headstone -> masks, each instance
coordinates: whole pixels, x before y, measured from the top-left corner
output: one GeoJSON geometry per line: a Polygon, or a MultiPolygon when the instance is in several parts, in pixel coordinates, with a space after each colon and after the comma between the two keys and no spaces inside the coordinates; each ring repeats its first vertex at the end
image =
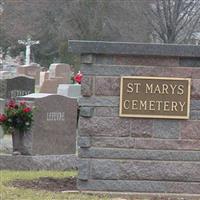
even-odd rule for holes
{"type": "Polygon", "coordinates": [[[8,71],[0,71],[0,77],[1,79],[12,78],[14,75],[12,72],[8,71]]]}
{"type": "Polygon", "coordinates": [[[49,68],[49,78],[44,80],[42,86],[41,84],[40,93],[52,93],[57,94],[57,89],[60,83],[61,84],[69,84],[71,80],[71,70],[70,65],[62,63],[57,63],[59,64],[51,64],[49,68]]]}
{"type": "Polygon", "coordinates": [[[12,64],[8,63],[7,64],[3,64],[3,69],[1,70],[6,71],[7,71],[11,73],[16,75],[16,68],[19,66],[15,63],[10,63],[12,64]]]}
{"type": "MultiPolygon", "coordinates": [[[[1,78],[0,81],[0,113],[3,113],[7,99],[14,98],[32,93],[35,91],[35,80],[31,78],[25,77],[13,77],[15,78],[4,79],[6,78],[1,78]]],[[[3,130],[0,126],[0,138],[3,137],[3,130]]]]}
{"type": "Polygon", "coordinates": [[[45,79],[45,80],[42,85],[40,89],[40,93],[48,93],[57,94],[57,89],[59,85],[60,84],[64,84],[68,83],[67,79],[62,77],[56,77],[58,78],[45,79]]]}
{"type": "Polygon", "coordinates": [[[81,95],[81,85],[79,84],[59,84],[57,92],[57,94],[62,95],[68,97],[75,98],[79,98],[81,95]]]}
{"type": "Polygon", "coordinates": [[[34,64],[19,66],[17,68],[17,75],[22,75],[29,76],[35,79],[35,84],[38,85],[39,85],[40,81],[40,65],[33,63],[34,64]]]}
{"type": "Polygon", "coordinates": [[[45,80],[49,78],[49,72],[45,71],[41,71],[43,72],[40,72],[40,86],[42,86],[42,84],[43,84],[45,80]]]}
{"type": "Polygon", "coordinates": [[[69,80],[67,81],[70,81],[71,69],[69,64],[61,63],[54,63],[50,65],[49,70],[50,74],[49,75],[50,78],[61,77],[65,77],[69,80]]]}
{"type": "Polygon", "coordinates": [[[31,102],[35,105],[34,120],[33,126],[31,130],[32,138],[32,155],[46,155],[71,154],[75,154],[76,148],[76,135],[77,113],[77,100],[58,95],[45,94],[39,93],[31,94],[22,98],[27,102],[31,102]]]}
{"type": "Polygon", "coordinates": [[[0,79],[0,98],[6,99],[15,98],[18,96],[23,96],[32,93],[34,93],[35,89],[35,80],[29,77],[21,76],[17,77],[16,77],[9,79],[0,79]]]}

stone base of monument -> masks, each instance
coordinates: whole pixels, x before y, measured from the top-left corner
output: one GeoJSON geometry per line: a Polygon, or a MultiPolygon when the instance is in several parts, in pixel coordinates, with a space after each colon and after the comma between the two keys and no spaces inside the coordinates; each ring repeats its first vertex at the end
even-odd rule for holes
{"type": "Polygon", "coordinates": [[[79,99],[77,98],[80,98],[81,94],[81,85],[79,84],[59,84],[57,91],[57,94],[62,95],[68,97],[75,98],[79,99]]]}
{"type": "Polygon", "coordinates": [[[76,155],[75,154],[67,155],[50,155],[24,156],[22,155],[14,156],[7,154],[3,154],[5,155],[0,155],[0,170],[62,170],[77,169],[78,163],[78,159],[76,155]]]}

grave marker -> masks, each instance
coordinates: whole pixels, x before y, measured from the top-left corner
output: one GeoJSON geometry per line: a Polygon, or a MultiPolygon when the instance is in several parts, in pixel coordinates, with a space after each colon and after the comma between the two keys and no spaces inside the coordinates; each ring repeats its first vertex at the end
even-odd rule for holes
{"type": "Polygon", "coordinates": [[[33,126],[31,130],[32,138],[32,150],[31,154],[34,155],[38,154],[39,155],[49,155],[70,154],[74,154],[76,150],[76,135],[77,113],[77,103],[75,99],[73,99],[58,95],[35,93],[22,97],[25,101],[30,102],[35,106],[34,119],[33,126]]]}
{"type": "Polygon", "coordinates": [[[0,98],[6,99],[15,98],[18,96],[23,96],[32,93],[34,93],[35,89],[35,80],[29,77],[22,76],[18,76],[10,79],[0,79],[0,98]]]}

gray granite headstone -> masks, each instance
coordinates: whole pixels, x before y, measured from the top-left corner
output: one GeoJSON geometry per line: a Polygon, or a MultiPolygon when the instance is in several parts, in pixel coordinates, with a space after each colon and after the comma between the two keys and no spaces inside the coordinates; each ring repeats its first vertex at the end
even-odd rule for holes
{"type": "Polygon", "coordinates": [[[0,98],[6,99],[15,98],[18,96],[23,96],[32,93],[34,93],[35,89],[35,80],[32,78],[24,76],[18,76],[20,77],[16,77],[9,79],[0,79],[0,98]]]}
{"type": "Polygon", "coordinates": [[[34,122],[31,130],[32,136],[32,155],[52,155],[71,154],[75,154],[76,150],[76,135],[77,113],[77,101],[78,100],[58,95],[45,94],[39,93],[27,95],[24,97],[22,97],[24,100],[32,102],[35,106],[34,117],[34,122]]]}
{"type": "Polygon", "coordinates": [[[6,99],[6,93],[7,87],[7,83],[6,79],[0,79],[0,98],[5,99],[6,99]]]}

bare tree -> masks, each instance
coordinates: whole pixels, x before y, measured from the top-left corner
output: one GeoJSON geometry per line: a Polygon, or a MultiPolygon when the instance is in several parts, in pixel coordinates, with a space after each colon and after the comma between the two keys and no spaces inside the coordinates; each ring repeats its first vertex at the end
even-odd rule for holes
{"type": "Polygon", "coordinates": [[[150,8],[145,14],[147,18],[153,29],[153,33],[157,38],[160,42],[167,43],[189,43],[194,32],[198,32],[200,27],[200,0],[154,0],[150,8]]]}
{"type": "Polygon", "coordinates": [[[29,33],[34,40],[40,40],[40,46],[36,47],[33,47],[32,51],[35,56],[36,61],[47,66],[47,64],[53,62],[54,58],[63,62],[69,62],[67,48],[67,40],[72,39],[120,41],[126,41],[149,42],[149,37],[150,33],[149,29],[149,25],[144,15],[144,11],[149,5],[149,0],[3,0],[4,4],[0,4],[0,12],[2,7],[3,11],[0,17],[0,45],[5,51],[8,47],[12,47],[12,55],[15,56],[25,47],[18,45],[17,40],[26,38],[29,33]]]}

